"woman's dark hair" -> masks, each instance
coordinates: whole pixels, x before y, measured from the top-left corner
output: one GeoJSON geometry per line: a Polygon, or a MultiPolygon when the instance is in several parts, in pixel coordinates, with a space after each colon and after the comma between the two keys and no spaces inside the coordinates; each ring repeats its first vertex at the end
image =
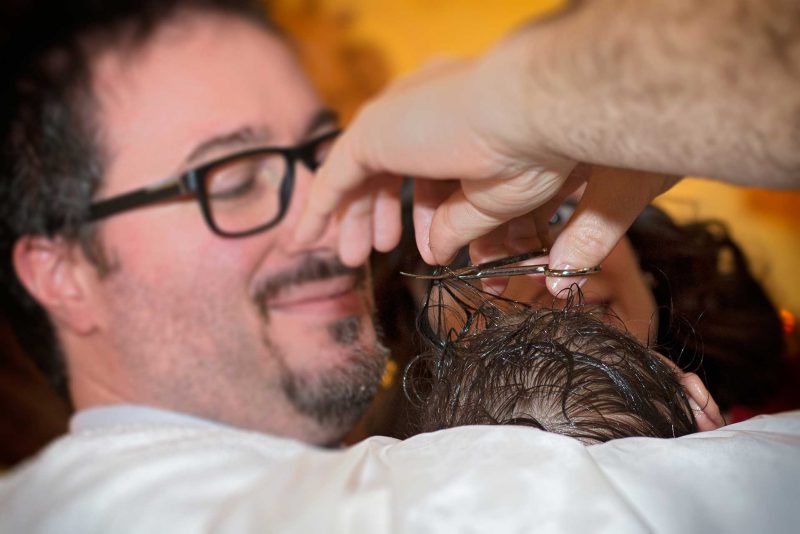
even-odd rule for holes
{"type": "Polygon", "coordinates": [[[118,46],[134,47],[145,41],[158,27],[182,9],[219,11],[238,15],[268,25],[259,2],[251,0],[11,0],[0,5],[0,62],[3,78],[0,84],[0,256],[0,301],[25,351],[35,359],[57,389],[66,397],[67,387],[64,364],[54,332],[45,312],[24,290],[15,275],[11,257],[13,245],[23,235],[61,236],[79,242],[102,274],[103,268],[102,251],[97,245],[90,225],[84,224],[91,199],[100,186],[105,162],[95,119],[94,101],[90,86],[92,54],[118,46]],[[92,44],[88,50],[86,42],[90,36],[92,44]]]}
{"type": "Polygon", "coordinates": [[[428,343],[428,350],[416,357],[406,369],[404,385],[409,398],[419,409],[419,431],[427,432],[456,426],[477,424],[524,425],[577,438],[587,444],[634,436],[677,437],[694,431],[694,422],[688,400],[674,369],[659,356],[626,332],[621,322],[613,326],[606,321],[615,319],[602,310],[582,306],[579,290],[563,309],[542,309],[488,294],[462,280],[433,282],[419,321],[419,329],[428,343]]]}
{"type": "Polygon", "coordinates": [[[700,375],[723,411],[735,404],[758,406],[774,395],[781,377],[784,342],[780,317],[762,287],[751,272],[744,254],[728,234],[723,224],[716,222],[677,225],[663,211],[651,206],[640,215],[628,233],[643,270],[652,275],[654,283],[653,292],[659,307],[659,323],[657,347],[683,368],[691,368],[700,375]]]}

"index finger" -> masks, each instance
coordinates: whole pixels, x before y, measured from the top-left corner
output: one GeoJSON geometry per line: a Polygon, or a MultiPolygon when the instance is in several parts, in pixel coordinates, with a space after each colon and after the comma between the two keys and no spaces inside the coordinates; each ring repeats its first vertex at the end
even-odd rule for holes
{"type": "MultiPolygon", "coordinates": [[[[581,199],[572,217],[556,240],[551,250],[550,259],[552,269],[578,269],[599,265],[609,254],[644,208],[657,196],[673,185],[679,178],[666,175],[618,169],[602,169],[593,174],[581,199]]],[[[546,284],[554,297],[576,280],[551,277],[546,284]]]]}
{"type": "Polygon", "coordinates": [[[318,169],[314,180],[311,185],[303,211],[294,233],[295,242],[305,244],[315,241],[324,231],[330,218],[337,207],[345,198],[347,194],[365,181],[369,175],[369,170],[354,151],[350,136],[346,131],[335,142],[328,156],[318,169]]]}

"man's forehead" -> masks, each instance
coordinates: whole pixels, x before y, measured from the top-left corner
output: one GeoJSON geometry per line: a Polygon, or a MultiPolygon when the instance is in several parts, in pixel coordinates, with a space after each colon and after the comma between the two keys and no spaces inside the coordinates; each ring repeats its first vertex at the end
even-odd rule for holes
{"type": "Polygon", "coordinates": [[[151,180],[184,166],[186,158],[206,140],[244,130],[271,136],[270,143],[286,143],[301,135],[308,122],[321,106],[319,100],[290,49],[282,39],[248,20],[232,16],[205,13],[191,15],[164,25],[147,41],[134,50],[110,51],[99,56],[95,63],[93,87],[99,107],[98,119],[109,156],[109,171],[113,175],[122,171],[149,174],[151,180]]]}

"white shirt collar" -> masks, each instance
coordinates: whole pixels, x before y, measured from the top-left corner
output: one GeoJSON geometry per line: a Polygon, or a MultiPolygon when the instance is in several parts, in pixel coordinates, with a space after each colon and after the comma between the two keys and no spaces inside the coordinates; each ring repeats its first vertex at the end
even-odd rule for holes
{"type": "Polygon", "coordinates": [[[202,418],[169,410],[141,405],[118,404],[118,405],[98,406],[82,410],[76,413],[71,417],[69,427],[71,432],[77,432],[122,425],[148,423],[172,424],[196,426],[225,427],[222,424],[202,418]]]}

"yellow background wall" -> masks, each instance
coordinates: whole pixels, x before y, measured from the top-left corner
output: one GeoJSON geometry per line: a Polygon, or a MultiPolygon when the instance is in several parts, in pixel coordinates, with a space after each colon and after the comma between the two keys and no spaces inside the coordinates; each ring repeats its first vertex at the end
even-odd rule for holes
{"type": "MultiPolygon", "coordinates": [[[[390,79],[413,70],[433,55],[472,55],[480,53],[512,28],[529,19],[558,7],[562,2],[553,0],[279,0],[273,4],[274,16],[298,38],[312,75],[332,102],[347,118],[360,103],[390,79]]],[[[716,218],[727,222],[732,234],[747,252],[754,270],[764,282],[777,304],[800,316],[800,217],[800,193],[782,193],[740,189],[709,181],[696,179],[684,181],[656,202],[680,220],[716,218]]]]}

